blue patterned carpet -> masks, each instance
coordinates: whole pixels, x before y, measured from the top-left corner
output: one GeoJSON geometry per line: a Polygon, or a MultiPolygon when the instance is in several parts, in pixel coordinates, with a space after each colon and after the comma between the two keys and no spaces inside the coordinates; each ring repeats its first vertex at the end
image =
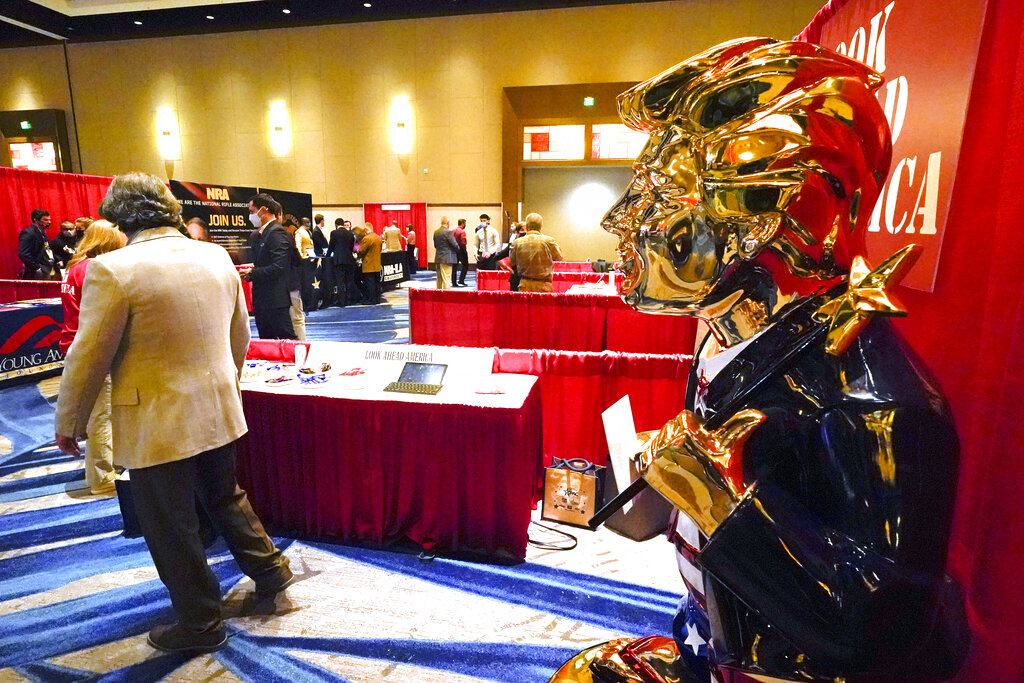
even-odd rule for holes
{"type": "MultiPolygon", "coordinates": [[[[580,547],[570,552],[532,551],[528,561],[513,567],[470,563],[441,558],[428,561],[409,555],[286,538],[276,538],[301,580],[270,603],[253,599],[251,581],[242,574],[220,541],[209,550],[210,563],[221,582],[231,639],[224,651],[192,658],[158,653],[145,643],[147,630],[174,617],[143,540],[123,538],[117,499],[89,494],[79,460],[60,454],[53,444],[53,409],[59,377],[0,389],[0,632],[0,681],[277,681],[544,682],[567,657],[590,645],[619,635],[668,634],[683,585],[675,575],[671,546],[661,538],[639,545],[605,532],[581,538],[580,547]]],[[[388,294],[389,305],[330,309],[309,314],[308,336],[313,339],[408,342],[407,292],[388,294]]]]}

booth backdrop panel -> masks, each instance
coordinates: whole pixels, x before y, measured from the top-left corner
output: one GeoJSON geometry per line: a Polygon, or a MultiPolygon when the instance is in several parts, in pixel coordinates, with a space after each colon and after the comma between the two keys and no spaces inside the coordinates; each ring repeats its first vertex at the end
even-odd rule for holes
{"type": "Polygon", "coordinates": [[[52,222],[47,236],[52,239],[59,231],[59,223],[64,220],[74,220],[81,216],[98,217],[97,209],[112,179],[107,177],[60,173],[31,171],[0,167],[0,278],[16,278],[20,276],[21,264],[17,254],[19,231],[30,223],[31,210],[40,208],[50,212],[52,222]]]}
{"type": "Polygon", "coordinates": [[[239,443],[239,479],[263,520],[274,528],[308,536],[343,539],[380,546],[409,540],[427,550],[450,551],[510,559],[524,559],[531,512],[541,480],[541,403],[536,384],[521,409],[509,410],[462,405],[356,400],[243,391],[245,412],[250,431],[239,443]]]}
{"type": "MultiPolygon", "coordinates": [[[[1020,503],[1019,484],[1024,478],[1024,429],[1020,428],[1024,414],[1024,329],[1024,251],[1018,245],[1024,208],[1024,192],[1020,192],[1020,169],[1024,163],[1024,4],[1016,0],[989,0],[943,244],[934,292],[929,293],[900,288],[899,295],[910,315],[896,324],[937,378],[952,407],[961,440],[961,470],[948,569],[964,589],[973,636],[971,653],[957,680],[963,683],[1024,680],[1024,666],[1015,643],[1024,642],[1024,578],[1019,559],[1024,556],[1024,507],[1020,503]]],[[[847,2],[836,0],[828,4],[803,33],[812,42],[820,35],[820,25],[847,2]]]]}
{"type": "Polygon", "coordinates": [[[404,237],[406,233],[406,226],[412,224],[416,233],[417,261],[419,267],[426,268],[428,264],[427,257],[427,231],[426,204],[421,202],[390,202],[388,203],[371,203],[363,204],[364,220],[372,223],[374,230],[377,234],[382,234],[383,230],[393,219],[398,220],[398,224],[404,237]],[[409,205],[409,210],[384,210],[384,206],[394,205],[409,205]]]}
{"type": "Polygon", "coordinates": [[[535,375],[539,377],[544,415],[544,459],[547,466],[553,458],[583,457],[600,465],[606,465],[608,451],[601,413],[608,407],[629,393],[635,426],[638,431],[657,430],[684,408],[687,379],[693,356],[683,354],[671,355],[630,354],[607,351],[596,353],[537,350],[498,349],[494,371],[535,375]]]}
{"type": "Polygon", "coordinates": [[[43,298],[60,298],[60,282],[52,281],[0,280],[0,304],[43,298]]]}

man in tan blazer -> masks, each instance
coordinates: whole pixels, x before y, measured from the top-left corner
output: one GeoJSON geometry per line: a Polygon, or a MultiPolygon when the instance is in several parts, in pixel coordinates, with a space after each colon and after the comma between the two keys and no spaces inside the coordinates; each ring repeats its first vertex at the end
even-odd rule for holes
{"type": "MultiPolygon", "coordinates": [[[[362,259],[361,269],[364,288],[364,304],[375,305],[383,302],[382,295],[382,266],[381,262],[382,238],[374,232],[372,224],[367,222],[362,229],[358,250],[358,254],[362,259]]],[[[361,230],[357,227],[357,236],[361,230]]]]}
{"type": "Polygon", "coordinates": [[[249,341],[249,320],[239,277],[226,251],[217,245],[185,239],[174,226],[180,225],[180,206],[159,179],[144,173],[116,177],[98,211],[129,236],[127,247],[92,260],[84,285],[78,334],[67,355],[57,406],[55,429],[58,446],[67,453],[79,454],[76,438],[84,434],[91,407],[107,373],[111,376],[114,461],[129,470],[136,514],[160,577],[168,589],[179,622],[153,629],[148,642],[160,650],[195,653],[217,650],[226,643],[219,582],[208,566],[198,524],[195,503],[197,495],[225,539],[241,569],[255,581],[258,594],[276,594],[294,580],[287,561],[266,534],[236,480],[234,442],[247,431],[237,379],[249,341]]]}

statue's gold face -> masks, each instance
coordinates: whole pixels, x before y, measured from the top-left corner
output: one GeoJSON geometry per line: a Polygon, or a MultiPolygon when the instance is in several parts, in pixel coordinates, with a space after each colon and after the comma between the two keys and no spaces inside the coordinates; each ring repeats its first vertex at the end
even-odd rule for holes
{"type": "Polygon", "coordinates": [[[691,138],[677,128],[672,127],[651,136],[645,148],[634,164],[634,178],[622,196],[604,217],[602,226],[619,239],[617,265],[625,277],[620,293],[626,302],[638,309],[653,312],[672,310],[681,313],[696,311],[704,303],[732,256],[724,224],[713,220],[703,207],[698,159],[691,147],[691,138]]]}
{"type": "Polygon", "coordinates": [[[619,269],[626,275],[621,294],[626,302],[640,310],[716,317],[744,298],[756,277],[758,287],[765,287],[762,272],[784,272],[789,280],[800,280],[803,294],[842,274],[858,248],[863,228],[890,159],[888,125],[873,93],[882,78],[860,63],[813,45],[752,38],[725,43],[679,64],[619,95],[619,113],[628,126],[650,134],[649,142],[635,162],[633,181],[603,220],[603,227],[618,237],[619,269]]]}

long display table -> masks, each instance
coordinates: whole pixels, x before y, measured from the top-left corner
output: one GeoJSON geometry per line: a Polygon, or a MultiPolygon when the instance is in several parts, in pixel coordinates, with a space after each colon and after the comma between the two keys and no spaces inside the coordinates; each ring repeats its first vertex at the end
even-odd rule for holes
{"type": "MultiPolygon", "coordinates": [[[[586,272],[574,272],[570,271],[564,272],[554,271],[552,275],[552,288],[555,293],[565,292],[575,285],[591,283],[608,282],[609,273],[586,272]]],[[[510,272],[501,270],[489,271],[477,271],[477,289],[483,291],[510,291],[510,272]]],[[[614,273],[615,282],[621,283],[624,277],[621,273],[614,273]]]]}
{"type": "Polygon", "coordinates": [[[634,311],[614,295],[514,292],[410,288],[410,325],[412,342],[419,344],[456,344],[461,346],[584,351],[614,350],[635,353],[671,354],[693,352],[697,322],[690,317],[645,314],[634,311]]]}
{"type": "MultiPolygon", "coordinates": [[[[527,530],[541,477],[542,425],[540,395],[535,376],[508,374],[470,378],[455,372],[436,396],[382,392],[394,368],[378,373],[368,361],[365,374],[333,378],[326,384],[311,388],[293,384],[243,383],[243,403],[250,432],[239,442],[239,478],[264,522],[275,528],[306,536],[334,538],[380,546],[409,541],[425,549],[507,559],[525,558],[527,530]],[[475,393],[479,389],[502,393],[475,393]]],[[[381,354],[441,355],[428,347],[367,345],[315,342],[316,361],[331,358],[334,371],[350,370],[351,347],[376,347],[381,354]]],[[[252,342],[250,357],[287,358],[295,344],[252,342]]]]}

